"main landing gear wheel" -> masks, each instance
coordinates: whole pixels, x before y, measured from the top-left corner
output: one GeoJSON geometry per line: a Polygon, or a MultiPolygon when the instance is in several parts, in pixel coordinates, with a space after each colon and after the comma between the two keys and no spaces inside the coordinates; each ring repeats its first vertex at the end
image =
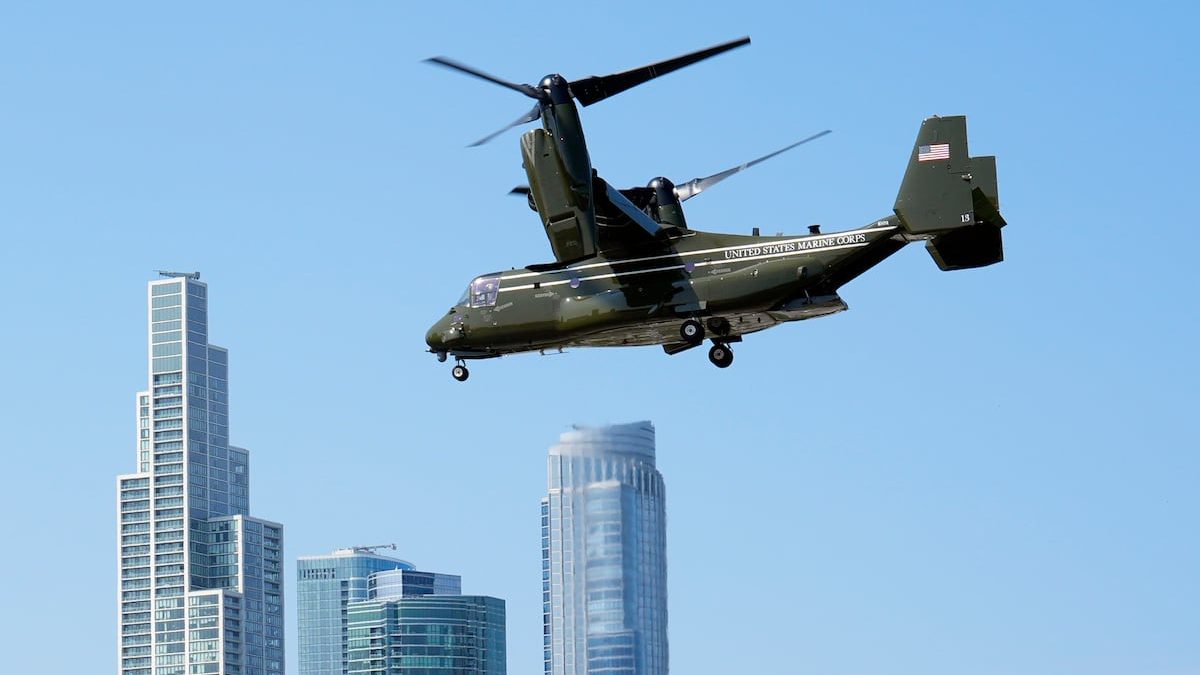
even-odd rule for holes
{"type": "Polygon", "coordinates": [[[710,361],[719,368],[727,368],[733,363],[733,353],[729,346],[725,344],[718,343],[713,345],[708,354],[710,361]]]}
{"type": "Polygon", "coordinates": [[[685,342],[695,345],[700,343],[704,339],[705,331],[703,325],[698,321],[694,319],[687,319],[680,327],[679,331],[680,335],[685,342]]]}
{"type": "Polygon", "coordinates": [[[726,318],[717,316],[715,317],[710,317],[707,321],[707,327],[710,332],[719,336],[727,336],[731,329],[730,323],[726,318]]]}
{"type": "Polygon", "coordinates": [[[469,371],[463,364],[458,364],[453,367],[452,372],[454,379],[461,382],[467,380],[469,376],[469,371]]]}

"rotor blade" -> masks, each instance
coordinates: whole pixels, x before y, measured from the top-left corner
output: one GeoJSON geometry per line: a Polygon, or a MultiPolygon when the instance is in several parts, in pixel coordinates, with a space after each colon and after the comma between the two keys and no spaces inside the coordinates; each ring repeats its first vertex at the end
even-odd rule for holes
{"type": "Polygon", "coordinates": [[[825,130],[773,152],[733,168],[702,178],[697,178],[675,187],[675,192],[680,201],[684,201],[694,196],[733,175],[798,146],[828,134],[832,131],[825,130]]]}
{"type": "Polygon", "coordinates": [[[739,39],[668,60],[606,76],[592,76],[575,81],[570,84],[571,93],[581,105],[587,106],[660,76],[693,64],[721,53],[750,43],[750,37],[744,37],[739,39]]]}
{"type": "Polygon", "coordinates": [[[536,202],[532,194],[531,186],[525,185],[518,185],[509,192],[509,195],[522,196],[527,202],[530,209],[536,212],[538,210],[536,202]]]}
{"type": "Polygon", "coordinates": [[[535,106],[527,113],[521,117],[499,130],[469,145],[468,147],[476,147],[489,141],[511,128],[540,119],[541,113],[541,109],[540,104],[535,104],[535,106]]]}
{"type": "Polygon", "coordinates": [[[445,57],[438,56],[426,59],[425,62],[443,66],[517,91],[529,97],[540,100],[542,96],[541,91],[530,85],[510,82],[445,57]]]}

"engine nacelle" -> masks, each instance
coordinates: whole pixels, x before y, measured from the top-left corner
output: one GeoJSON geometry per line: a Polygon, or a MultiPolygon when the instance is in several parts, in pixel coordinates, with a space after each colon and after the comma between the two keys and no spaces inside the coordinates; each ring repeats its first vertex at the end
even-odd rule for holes
{"type": "Polygon", "coordinates": [[[680,229],[686,229],[687,225],[679,199],[675,192],[675,185],[669,179],[660,176],[650,181],[648,187],[654,191],[654,197],[650,205],[651,217],[665,227],[672,227],[680,229]]]}
{"type": "Polygon", "coordinates": [[[529,180],[531,205],[538,211],[557,262],[565,262],[590,257],[597,252],[598,231],[594,209],[591,200],[590,186],[585,193],[572,184],[570,175],[564,166],[558,146],[545,129],[534,129],[521,136],[523,163],[529,180]]]}

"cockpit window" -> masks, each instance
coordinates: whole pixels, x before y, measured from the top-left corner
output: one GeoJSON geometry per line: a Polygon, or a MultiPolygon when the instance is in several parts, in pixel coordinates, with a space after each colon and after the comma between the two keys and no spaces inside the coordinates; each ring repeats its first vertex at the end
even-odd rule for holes
{"type": "Polygon", "coordinates": [[[477,278],[471,283],[469,291],[469,306],[473,308],[492,307],[496,305],[498,295],[500,276],[486,276],[477,278]]]}

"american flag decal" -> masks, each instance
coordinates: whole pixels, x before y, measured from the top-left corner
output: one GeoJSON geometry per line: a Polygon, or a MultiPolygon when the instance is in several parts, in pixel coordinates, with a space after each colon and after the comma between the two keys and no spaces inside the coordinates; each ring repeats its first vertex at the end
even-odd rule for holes
{"type": "Polygon", "coordinates": [[[922,145],[918,147],[918,162],[945,160],[949,159],[949,144],[943,142],[942,144],[922,145]]]}

